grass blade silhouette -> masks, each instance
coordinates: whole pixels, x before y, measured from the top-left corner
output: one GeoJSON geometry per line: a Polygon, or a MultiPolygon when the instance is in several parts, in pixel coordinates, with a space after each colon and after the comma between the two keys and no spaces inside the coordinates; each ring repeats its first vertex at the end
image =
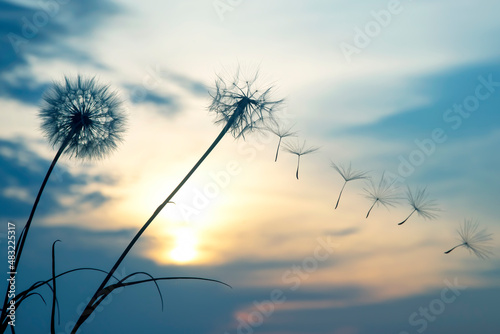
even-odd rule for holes
{"type": "MultiPolygon", "coordinates": [[[[51,334],[56,334],[55,327],[55,314],[57,299],[57,295],[56,280],[57,282],[55,271],[55,265],[56,261],[55,254],[55,246],[57,242],[60,242],[60,240],[55,240],[52,246],[52,268],[53,290],[52,306],[51,313],[51,334]]],[[[60,320],[60,316],[59,314],[59,318],[60,320]]]]}

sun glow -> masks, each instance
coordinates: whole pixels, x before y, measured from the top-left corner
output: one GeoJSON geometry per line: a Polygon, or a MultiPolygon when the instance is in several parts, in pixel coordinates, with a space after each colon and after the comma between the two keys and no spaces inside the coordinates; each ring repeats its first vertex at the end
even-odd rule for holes
{"type": "Polygon", "coordinates": [[[198,255],[197,248],[198,241],[194,231],[190,228],[186,227],[182,227],[174,232],[175,242],[175,248],[171,250],[169,254],[170,258],[176,262],[180,263],[184,263],[192,261],[198,255]]]}

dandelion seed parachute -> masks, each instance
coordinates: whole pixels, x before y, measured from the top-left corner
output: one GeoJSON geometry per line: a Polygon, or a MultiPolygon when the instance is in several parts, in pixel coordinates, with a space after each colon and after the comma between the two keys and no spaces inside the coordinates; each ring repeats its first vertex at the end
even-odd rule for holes
{"type": "Polygon", "coordinates": [[[488,233],[486,229],[478,230],[479,224],[471,220],[465,220],[462,226],[457,231],[459,235],[460,244],[443,253],[448,254],[457,248],[464,247],[471,253],[482,259],[488,258],[492,254],[491,249],[492,247],[490,243],[493,239],[491,233],[488,233]]]}

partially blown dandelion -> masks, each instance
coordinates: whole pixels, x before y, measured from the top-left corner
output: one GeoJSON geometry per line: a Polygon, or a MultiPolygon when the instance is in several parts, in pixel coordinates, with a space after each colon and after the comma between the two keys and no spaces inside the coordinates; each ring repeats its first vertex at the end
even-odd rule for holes
{"type": "Polygon", "coordinates": [[[370,208],[367,213],[366,218],[370,215],[370,213],[375,206],[379,206],[380,204],[387,208],[390,206],[394,207],[399,198],[395,195],[396,188],[394,185],[394,181],[390,181],[385,178],[385,173],[382,173],[380,180],[377,184],[371,179],[368,180],[368,186],[363,190],[367,193],[366,197],[372,200],[373,202],[370,208]]]}
{"type": "Polygon", "coordinates": [[[412,192],[411,188],[407,187],[407,198],[408,202],[413,209],[407,218],[402,221],[397,225],[402,225],[416,212],[417,214],[425,219],[433,219],[437,217],[436,211],[440,211],[439,210],[434,200],[429,199],[425,188],[417,188],[415,192],[412,192]]]}
{"type": "Polygon", "coordinates": [[[245,134],[257,129],[264,129],[269,122],[274,122],[274,113],[282,104],[283,100],[271,100],[272,87],[260,91],[254,87],[257,78],[257,74],[249,80],[241,80],[238,73],[230,82],[219,76],[215,84],[215,92],[212,96],[212,102],[208,109],[217,116],[215,123],[224,125],[223,129],[207,150],[177,186],[140,229],[122,253],[96,291],[84,310],[73,329],[71,333],[76,333],[78,329],[95,310],[105,297],[107,289],[107,284],[128,253],[144,232],[166,205],[180,189],[217,145],[228,131],[236,138],[245,138],[245,134]]]}
{"type": "Polygon", "coordinates": [[[465,220],[462,226],[457,231],[459,235],[459,239],[460,243],[444,253],[448,254],[455,249],[461,247],[465,247],[472,255],[472,253],[478,257],[483,259],[487,258],[492,254],[491,250],[492,246],[489,244],[492,239],[492,233],[487,233],[487,229],[478,230],[479,224],[470,220],[465,220]]]}
{"type": "Polygon", "coordinates": [[[368,173],[364,171],[357,171],[352,169],[351,164],[351,163],[346,167],[342,165],[338,165],[333,162],[331,162],[331,167],[335,169],[342,177],[344,179],[344,183],[342,187],[336,203],[335,209],[337,209],[343,191],[347,183],[347,182],[356,180],[365,179],[367,178],[366,174],[368,173]]]}
{"type": "Polygon", "coordinates": [[[215,114],[217,118],[215,123],[225,125],[223,132],[230,131],[235,138],[244,137],[246,132],[250,132],[256,129],[264,129],[268,123],[274,122],[274,111],[283,104],[283,100],[272,100],[270,96],[272,92],[272,86],[262,91],[254,87],[255,82],[258,78],[258,73],[252,78],[248,80],[242,80],[238,73],[230,82],[220,77],[216,80],[215,87],[215,92],[212,96],[212,101],[209,110],[215,114]]]}
{"type": "Polygon", "coordinates": [[[311,146],[307,147],[305,139],[301,145],[299,141],[295,143],[285,143],[284,145],[284,149],[289,153],[297,155],[298,159],[296,174],[296,178],[299,179],[299,173],[300,159],[302,155],[304,155],[312,153],[318,150],[320,148],[318,147],[311,146]]]}
{"type": "Polygon", "coordinates": [[[295,137],[298,133],[296,131],[292,131],[293,125],[287,128],[282,127],[279,123],[275,126],[269,127],[269,131],[271,132],[278,137],[279,137],[279,140],[276,152],[275,161],[276,162],[277,160],[280,147],[283,138],[291,137],[295,137]]]}
{"type": "MultiPolygon", "coordinates": [[[[51,86],[44,95],[41,110],[38,114],[42,120],[42,129],[52,145],[57,146],[58,150],[46,174],[38,193],[16,250],[16,257],[13,272],[17,269],[37,206],[50,176],[58,160],[63,153],[80,158],[101,158],[110,151],[115,149],[122,136],[126,119],[119,99],[116,93],[110,91],[108,86],[98,84],[94,78],[84,78],[78,75],[75,79],[65,78],[63,83],[56,83],[51,86]]],[[[2,315],[3,320],[8,299],[6,293],[2,315]]]]}

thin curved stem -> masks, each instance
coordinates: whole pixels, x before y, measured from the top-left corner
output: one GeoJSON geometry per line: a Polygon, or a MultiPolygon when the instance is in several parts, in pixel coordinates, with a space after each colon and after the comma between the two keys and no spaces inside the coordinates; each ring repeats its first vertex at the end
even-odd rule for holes
{"type": "Polygon", "coordinates": [[[370,208],[367,213],[366,217],[367,219],[371,211],[377,202],[378,200],[379,199],[375,200],[371,207],[370,208]]]}
{"type": "Polygon", "coordinates": [[[298,155],[298,161],[297,166],[296,175],[297,181],[299,178],[299,173],[300,159],[301,155],[298,155]]]}
{"type": "Polygon", "coordinates": [[[56,283],[55,264],[56,260],[55,255],[55,244],[61,240],[57,240],[53,243],[52,248],[52,268],[53,288],[52,308],[51,311],[51,334],[55,334],[55,313],[57,300],[56,289],[56,283]]]}
{"type": "Polygon", "coordinates": [[[454,250],[455,249],[464,245],[465,244],[460,244],[456,246],[445,252],[444,253],[444,254],[448,254],[454,250]]]}
{"type": "Polygon", "coordinates": [[[282,139],[282,137],[279,137],[279,141],[278,144],[275,158],[275,162],[277,162],[279,150],[282,139]]]}
{"type": "MultiPolygon", "coordinates": [[[[70,132],[64,141],[61,145],[52,161],[50,166],[46,173],[45,177],[40,187],[36,198],[33,205],[28,219],[26,224],[16,253],[16,257],[13,270],[9,270],[12,272],[16,272],[19,264],[26,240],[34,215],[40,200],[45,187],[54,168],[57,162],[75,133],[74,129],[72,132],[70,132]]],[[[9,298],[8,297],[8,289],[7,287],[2,309],[1,320],[3,321],[7,315],[6,311],[9,298]]]]}
{"type": "Polygon", "coordinates": [[[336,204],[335,208],[336,210],[339,204],[340,199],[343,191],[347,183],[347,182],[346,180],[341,190],[336,204]]]}
{"type": "Polygon", "coordinates": [[[405,223],[412,215],[416,210],[417,209],[414,209],[407,218],[402,221],[403,222],[398,223],[398,225],[401,225],[405,223]]]}
{"type": "Polygon", "coordinates": [[[113,266],[106,277],[98,288],[73,327],[71,334],[75,334],[79,328],[94,311],[97,306],[95,304],[99,297],[102,290],[105,289],[106,285],[123,260],[141,236],[153,221],[166,205],[174,196],[217,145],[232,126],[235,121],[244,110],[246,104],[238,104],[237,108],[233,114],[229,119],[227,123],[218,136],[203,155],[178,185],[159,207],[155,211],[133,238],[113,266]]]}

